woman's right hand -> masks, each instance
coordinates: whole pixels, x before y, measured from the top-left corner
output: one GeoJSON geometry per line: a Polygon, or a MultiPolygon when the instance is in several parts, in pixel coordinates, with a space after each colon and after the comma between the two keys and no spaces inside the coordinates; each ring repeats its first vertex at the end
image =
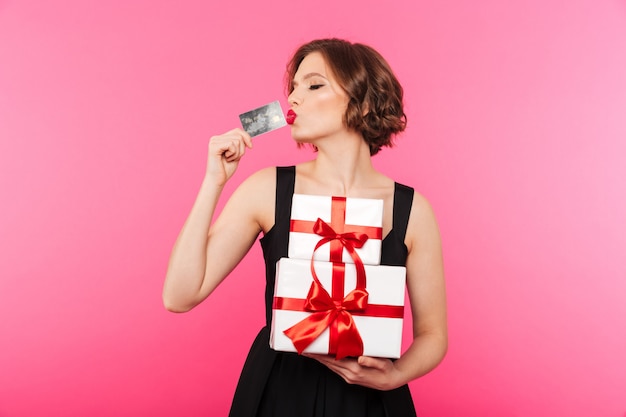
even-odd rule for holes
{"type": "Polygon", "coordinates": [[[252,148],[252,141],[250,135],[241,128],[237,128],[223,134],[211,137],[209,144],[209,148],[207,166],[207,176],[211,177],[213,181],[220,185],[224,185],[232,176],[236,170],[240,159],[245,153],[246,148],[252,148]]]}

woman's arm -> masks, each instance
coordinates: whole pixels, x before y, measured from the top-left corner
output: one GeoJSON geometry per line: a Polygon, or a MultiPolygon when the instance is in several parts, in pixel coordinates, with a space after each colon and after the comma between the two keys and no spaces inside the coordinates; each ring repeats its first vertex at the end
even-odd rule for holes
{"type": "Polygon", "coordinates": [[[269,172],[255,174],[242,183],[230,198],[216,221],[211,225],[215,209],[224,186],[234,173],[246,147],[251,148],[251,137],[242,129],[235,129],[222,135],[212,137],[209,144],[209,151],[206,174],[199,191],[197,198],[172,250],[163,290],[163,303],[169,311],[182,312],[190,310],[207,297],[239,262],[247,252],[258,235],[262,218],[261,211],[266,205],[268,182],[271,182],[269,172]]]}
{"type": "Polygon", "coordinates": [[[448,347],[447,330],[447,314],[445,285],[440,236],[434,213],[430,205],[423,197],[416,193],[408,227],[406,240],[409,251],[407,262],[407,284],[412,314],[414,339],[410,347],[399,360],[394,363],[395,367],[401,372],[400,385],[424,375],[436,367],[444,357],[448,347]]]}
{"type": "Polygon", "coordinates": [[[398,361],[361,356],[357,359],[348,359],[336,360],[330,356],[310,355],[324,363],[348,382],[382,390],[389,390],[405,384],[429,372],[441,362],[447,350],[447,327],[445,285],[440,237],[434,214],[428,202],[421,196],[416,193],[414,199],[405,241],[409,251],[406,264],[407,272],[407,284],[412,314],[414,340],[407,350],[398,361]]]}

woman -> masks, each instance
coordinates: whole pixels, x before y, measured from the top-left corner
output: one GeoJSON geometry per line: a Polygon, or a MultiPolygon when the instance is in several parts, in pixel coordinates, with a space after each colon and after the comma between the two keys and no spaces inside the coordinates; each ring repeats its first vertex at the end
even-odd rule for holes
{"type": "Polygon", "coordinates": [[[364,356],[339,360],[323,355],[303,355],[272,351],[268,345],[268,326],[261,330],[246,361],[231,409],[232,416],[414,416],[415,412],[407,383],[429,372],[442,360],[447,348],[445,287],[439,234],[434,215],[427,201],[408,187],[398,184],[373,168],[371,157],[383,147],[391,145],[392,136],[404,130],[405,120],[402,103],[402,89],[385,60],[370,47],[335,39],[312,41],[300,47],[289,64],[287,74],[292,138],[299,144],[311,144],[316,151],[315,159],[295,167],[263,169],[246,179],[233,194],[216,220],[211,224],[220,193],[252,141],[246,131],[235,129],[210,139],[206,174],[196,201],[173,249],[163,292],[166,309],[177,312],[187,311],[205,299],[244,257],[260,233],[266,264],[266,321],[270,323],[276,261],[287,254],[291,197],[293,193],[380,199],[384,201],[382,264],[406,266],[408,290],[413,320],[414,339],[402,357],[395,361],[364,356]]]}

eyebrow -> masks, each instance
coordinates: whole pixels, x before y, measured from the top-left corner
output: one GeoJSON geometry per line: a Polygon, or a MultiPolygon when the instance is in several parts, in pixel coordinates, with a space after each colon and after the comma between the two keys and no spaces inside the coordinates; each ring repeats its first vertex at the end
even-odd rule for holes
{"type": "MultiPolygon", "coordinates": [[[[313,73],[308,73],[302,77],[302,81],[305,81],[309,79],[317,76],[327,79],[324,75],[321,74],[316,72],[311,72],[313,73]]],[[[291,82],[292,85],[294,86],[298,85],[294,78],[291,82]]]]}

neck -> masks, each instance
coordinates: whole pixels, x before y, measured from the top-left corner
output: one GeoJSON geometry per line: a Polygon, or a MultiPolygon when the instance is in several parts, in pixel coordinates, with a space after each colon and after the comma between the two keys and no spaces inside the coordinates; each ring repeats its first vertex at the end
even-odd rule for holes
{"type": "Polygon", "coordinates": [[[317,158],[313,161],[312,172],[316,178],[322,179],[326,186],[330,187],[333,193],[339,195],[347,195],[353,190],[366,186],[371,178],[376,172],[373,167],[368,145],[359,134],[353,132],[316,145],[318,149],[317,158]]]}

